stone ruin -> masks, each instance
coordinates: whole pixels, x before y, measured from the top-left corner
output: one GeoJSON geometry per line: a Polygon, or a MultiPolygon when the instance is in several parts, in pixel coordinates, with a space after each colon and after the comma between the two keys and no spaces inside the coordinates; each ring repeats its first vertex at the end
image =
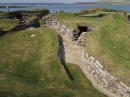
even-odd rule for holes
{"type": "MultiPolygon", "coordinates": [[[[90,56],[90,58],[86,52],[85,55],[85,62],[84,66],[88,68],[85,68],[85,71],[88,71],[89,73],[89,74],[94,81],[105,90],[109,93],[107,94],[111,94],[111,93],[117,96],[113,96],[115,97],[130,97],[130,88],[123,83],[119,81],[119,80],[112,76],[106,71],[103,70],[103,67],[94,57],[90,56]]],[[[57,17],[51,15],[47,15],[49,16],[43,17],[43,20],[46,26],[53,29],[57,30],[57,32],[63,35],[72,40],[76,40],[79,41],[83,33],[81,32],[84,32],[89,31],[94,29],[94,27],[92,27],[92,28],[85,24],[79,24],[77,29],[71,28],[69,28],[62,23],[57,17]]],[[[84,69],[84,67],[80,67],[82,68],[84,69]]],[[[84,72],[83,69],[82,71],[84,72]]]]}
{"type": "Polygon", "coordinates": [[[52,15],[48,15],[48,16],[42,18],[43,21],[46,26],[50,28],[54,29],[58,31],[58,33],[63,34],[65,36],[66,36],[72,40],[73,38],[73,33],[74,29],[72,28],[70,28],[66,27],[61,21],[60,22],[58,18],[52,15]]]}
{"type": "Polygon", "coordinates": [[[62,34],[67,37],[73,41],[77,41],[79,45],[80,44],[85,44],[81,42],[83,41],[80,39],[80,35],[85,32],[87,32],[95,29],[93,25],[88,24],[84,23],[81,23],[77,24],[77,28],[70,28],[66,26],[63,22],[64,21],[62,21],[55,16],[51,15],[49,15],[47,16],[42,18],[43,21],[47,27],[57,30],[57,32],[61,33],[62,34]]]}

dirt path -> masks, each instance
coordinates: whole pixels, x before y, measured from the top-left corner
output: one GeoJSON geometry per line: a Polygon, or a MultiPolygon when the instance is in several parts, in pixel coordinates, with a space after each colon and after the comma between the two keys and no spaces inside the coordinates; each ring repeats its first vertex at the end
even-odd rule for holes
{"type": "Polygon", "coordinates": [[[65,55],[65,59],[66,63],[70,63],[79,65],[82,71],[85,75],[91,82],[94,87],[101,92],[106,95],[110,97],[119,97],[113,93],[109,92],[107,92],[109,91],[105,89],[100,85],[92,78],[87,70],[87,65],[85,65],[85,60],[84,55],[85,57],[84,53],[85,55],[85,49],[82,47],[77,45],[75,41],[72,41],[64,36],[62,36],[63,40],[64,49],[65,55]]]}
{"type": "Polygon", "coordinates": [[[85,51],[83,47],[76,45],[76,42],[74,41],[72,41],[64,37],[63,38],[63,43],[64,41],[63,45],[64,43],[65,53],[65,59],[67,63],[78,64],[79,65],[84,64],[84,55],[85,51]]]}

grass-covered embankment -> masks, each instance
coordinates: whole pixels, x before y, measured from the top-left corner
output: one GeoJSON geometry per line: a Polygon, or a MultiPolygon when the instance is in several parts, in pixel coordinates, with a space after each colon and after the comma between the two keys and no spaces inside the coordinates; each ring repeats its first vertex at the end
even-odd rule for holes
{"type": "Polygon", "coordinates": [[[2,30],[6,29],[10,30],[19,24],[19,20],[17,19],[0,19],[0,30],[2,30]]]}
{"type": "MultiPolygon", "coordinates": [[[[57,15],[65,22],[73,25],[74,23],[76,24],[80,22],[87,22],[92,24],[95,25],[96,29],[95,31],[88,32],[86,35],[86,49],[89,54],[90,55],[96,57],[96,59],[100,61],[106,70],[119,79],[125,83],[125,84],[130,85],[130,59],[130,32],[130,23],[126,14],[118,13],[105,13],[105,16],[101,17],[90,17],[92,16],[86,17],[79,17],[76,15],[72,13],[65,13],[63,12],[57,15]]],[[[95,11],[94,13],[96,13],[95,11]]],[[[86,12],[85,14],[87,14],[86,12]]]]}
{"type": "MultiPolygon", "coordinates": [[[[67,66],[70,72],[74,79],[73,81],[70,81],[63,67],[59,61],[58,63],[57,55],[59,46],[57,37],[57,33],[55,31],[45,27],[41,27],[33,29],[28,29],[6,34],[2,36],[1,35],[0,42],[0,96],[3,97],[78,97],[107,97],[94,89],[90,82],[83,74],[80,69],[77,65],[67,64],[67,66]],[[31,37],[29,36],[35,33],[35,37],[31,37]]],[[[11,24],[6,23],[9,27],[10,29],[11,24]]],[[[13,22],[8,21],[12,24],[13,22]]],[[[1,25],[4,25],[1,23],[0,21],[1,25]]],[[[3,28],[3,26],[0,27],[3,28]]]]}

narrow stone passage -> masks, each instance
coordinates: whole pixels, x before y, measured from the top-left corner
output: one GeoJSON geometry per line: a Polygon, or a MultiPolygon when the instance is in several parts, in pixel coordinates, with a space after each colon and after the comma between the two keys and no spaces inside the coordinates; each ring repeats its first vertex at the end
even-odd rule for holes
{"type": "MultiPolygon", "coordinates": [[[[105,89],[103,89],[103,87],[99,85],[98,84],[90,75],[88,70],[87,72],[88,68],[86,64],[85,66],[86,62],[85,64],[85,51],[84,47],[80,46],[76,44],[76,41],[72,41],[68,38],[64,36],[60,36],[62,37],[62,42],[63,42],[62,44],[64,48],[65,49],[61,51],[64,51],[64,56],[63,60],[64,59],[66,63],[70,63],[74,64],[79,65],[79,66],[87,78],[91,81],[93,86],[100,91],[105,94],[107,94],[107,96],[112,97],[119,97],[114,94],[112,92],[111,94],[105,89]]],[[[71,79],[70,75],[69,78],[71,79]]],[[[67,74],[69,75],[68,72],[67,74]]],[[[64,66],[66,66],[65,64],[64,66]]],[[[66,68],[65,69],[66,71],[66,68]]]]}
{"type": "Polygon", "coordinates": [[[88,56],[88,54],[89,53],[85,52],[84,43],[82,46],[81,44],[85,42],[83,37],[82,36],[84,31],[91,31],[93,27],[92,28],[88,26],[86,25],[88,24],[77,26],[80,27],[76,30],[77,29],[72,29],[67,27],[59,21],[56,17],[52,16],[48,16],[42,19],[46,22],[46,26],[50,28],[55,29],[60,36],[60,37],[57,38],[60,40],[59,45],[60,43],[60,47],[59,51],[60,51],[59,57],[61,62],[64,67],[65,70],[67,74],[71,81],[73,78],[70,73],[67,67],[66,68],[66,63],[70,63],[79,65],[82,71],[86,77],[90,80],[92,84],[96,89],[110,97],[130,97],[130,88],[128,87],[123,83],[119,81],[118,80],[118,79],[114,77],[106,71],[104,70],[103,65],[101,65],[99,61],[92,56],[88,56]]]}
{"type": "Polygon", "coordinates": [[[85,51],[83,47],[77,45],[76,42],[77,41],[72,41],[69,39],[63,36],[62,35],[63,39],[63,43],[65,50],[64,48],[65,52],[65,59],[67,63],[77,64],[80,65],[80,64],[84,64],[84,55],[85,51]]]}

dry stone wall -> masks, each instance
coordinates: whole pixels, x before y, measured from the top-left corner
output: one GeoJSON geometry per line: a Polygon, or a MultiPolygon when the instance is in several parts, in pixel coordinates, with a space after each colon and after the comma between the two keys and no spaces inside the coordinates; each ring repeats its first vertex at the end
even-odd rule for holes
{"type": "Polygon", "coordinates": [[[97,61],[94,57],[90,56],[90,58],[86,52],[85,59],[85,64],[87,67],[87,69],[91,77],[100,85],[105,89],[112,93],[116,94],[117,96],[118,97],[130,97],[130,88],[125,85],[125,84],[121,82],[117,79],[109,74],[108,72],[103,70],[103,66],[101,65],[99,61],[97,61]]]}
{"type": "MultiPolygon", "coordinates": [[[[112,94],[117,95],[113,97],[130,97],[130,87],[126,86],[125,84],[121,82],[117,79],[109,74],[108,72],[103,70],[103,66],[101,65],[99,61],[97,61],[94,57],[90,56],[90,58],[86,52],[85,55],[85,64],[83,64],[83,65],[88,68],[84,68],[89,72],[89,77],[90,75],[92,79],[100,86],[108,92],[107,94],[112,94]]],[[[44,21],[47,27],[51,28],[56,30],[68,38],[73,39],[73,33],[74,29],[67,28],[64,24],[59,21],[55,16],[50,16],[52,15],[48,16],[47,16],[43,18],[44,21]]],[[[80,36],[79,40],[81,38],[80,36]]],[[[109,96],[111,95],[107,95],[109,96]]]]}
{"type": "Polygon", "coordinates": [[[58,31],[61,35],[62,34],[72,40],[73,38],[73,33],[74,29],[72,27],[71,29],[67,27],[60,21],[59,21],[57,17],[51,15],[47,15],[49,16],[43,17],[42,21],[43,20],[47,27],[57,30],[57,33],[58,31]]]}
{"type": "MultiPolygon", "coordinates": [[[[71,40],[75,40],[75,39],[77,40],[77,45],[84,46],[85,44],[85,43],[84,39],[83,39],[79,37],[77,39],[76,38],[75,35],[76,32],[77,34],[81,32],[78,30],[76,29],[78,28],[70,28],[66,26],[63,22],[64,21],[59,20],[56,16],[50,15],[48,15],[42,18],[42,19],[46,26],[53,29],[57,30],[58,33],[64,35],[65,36],[71,40]]],[[[89,31],[91,29],[92,31],[93,27],[90,26],[89,28],[89,24],[88,27],[89,31]]]]}

